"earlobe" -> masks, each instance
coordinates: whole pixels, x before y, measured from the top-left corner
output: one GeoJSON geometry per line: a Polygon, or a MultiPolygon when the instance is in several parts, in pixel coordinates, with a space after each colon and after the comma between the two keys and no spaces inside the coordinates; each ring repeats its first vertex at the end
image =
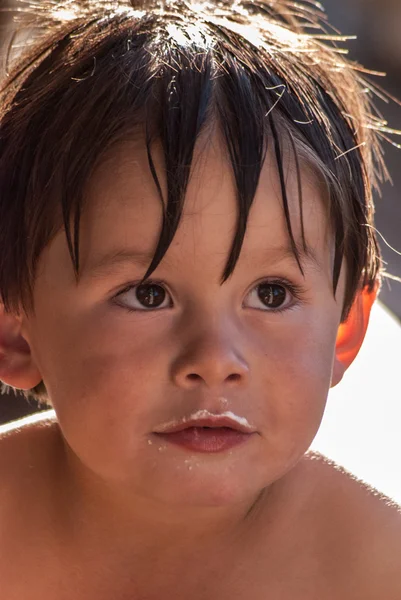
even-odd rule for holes
{"type": "Polygon", "coordinates": [[[0,304],[0,380],[4,383],[18,389],[27,390],[34,388],[40,383],[42,379],[39,371],[33,359],[30,347],[28,343],[21,334],[21,324],[18,317],[5,312],[3,307],[0,304]]]}
{"type": "Polygon", "coordinates": [[[344,323],[340,324],[337,336],[335,355],[331,386],[332,388],[340,382],[345,372],[355,359],[360,349],[364,339],[368,325],[372,306],[377,297],[378,285],[371,292],[366,288],[359,292],[353,304],[347,319],[344,323]]]}

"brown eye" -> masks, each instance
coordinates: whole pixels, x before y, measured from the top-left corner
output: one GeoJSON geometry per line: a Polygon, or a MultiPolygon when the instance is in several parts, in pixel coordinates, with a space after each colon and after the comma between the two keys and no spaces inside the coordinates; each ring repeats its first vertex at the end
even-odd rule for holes
{"type": "Polygon", "coordinates": [[[287,290],[282,286],[277,284],[269,283],[263,283],[257,286],[258,296],[261,301],[269,308],[280,308],[285,302],[287,298],[287,290]]]}
{"type": "Polygon", "coordinates": [[[146,308],[156,308],[160,307],[163,303],[166,297],[166,292],[161,286],[154,284],[143,284],[136,287],[136,297],[139,302],[146,308]]]}
{"type": "Polygon", "coordinates": [[[132,285],[127,288],[118,294],[115,299],[117,304],[124,307],[130,311],[145,311],[150,312],[151,310],[168,308],[172,306],[171,297],[163,286],[152,282],[144,283],[144,284],[132,285]]]}

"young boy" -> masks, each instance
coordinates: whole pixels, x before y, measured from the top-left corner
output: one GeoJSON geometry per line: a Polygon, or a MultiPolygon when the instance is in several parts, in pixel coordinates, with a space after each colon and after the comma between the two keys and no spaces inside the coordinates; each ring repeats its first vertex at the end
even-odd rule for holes
{"type": "Polygon", "coordinates": [[[401,519],[399,509],[322,457],[307,452],[321,421],[329,388],[337,384],[359,351],[380,280],[380,260],[373,226],[372,187],[382,166],[367,84],[338,51],[315,33],[321,14],[307,3],[271,0],[190,4],[173,0],[153,6],[96,0],[84,2],[33,2],[40,38],[21,56],[4,84],[1,109],[0,186],[1,293],[0,342],[0,378],[5,384],[43,398],[55,412],[4,428],[0,441],[0,575],[2,600],[72,599],[117,600],[203,599],[302,600],[401,599],[401,519]]]}

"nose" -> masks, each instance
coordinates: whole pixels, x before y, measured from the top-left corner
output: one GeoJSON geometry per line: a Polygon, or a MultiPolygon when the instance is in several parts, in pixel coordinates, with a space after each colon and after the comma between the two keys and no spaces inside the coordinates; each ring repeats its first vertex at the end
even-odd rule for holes
{"type": "Polygon", "coordinates": [[[211,389],[220,389],[225,386],[241,386],[246,382],[249,376],[249,366],[239,350],[240,343],[239,336],[227,331],[212,331],[204,328],[188,341],[173,365],[173,379],[175,384],[182,389],[193,389],[203,385],[211,389]]]}

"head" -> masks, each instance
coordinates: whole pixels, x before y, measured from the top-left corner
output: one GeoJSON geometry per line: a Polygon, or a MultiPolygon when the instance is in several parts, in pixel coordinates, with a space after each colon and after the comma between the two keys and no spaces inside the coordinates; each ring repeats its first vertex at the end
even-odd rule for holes
{"type": "Polygon", "coordinates": [[[336,50],[308,33],[322,15],[285,0],[189,5],[178,1],[151,7],[95,1],[44,5],[39,16],[42,34],[14,67],[4,85],[1,110],[0,191],[0,291],[3,308],[0,324],[0,378],[8,385],[35,393],[55,407],[66,442],[88,467],[104,478],[127,481],[133,464],[141,466],[134,485],[165,498],[173,476],[205,502],[222,502],[274,482],[296,463],[310,445],[319,425],[330,385],[336,385],[360,348],[379,277],[380,260],[373,227],[372,188],[381,159],[365,83],[336,50]],[[260,437],[248,449],[218,461],[195,461],[202,475],[189,481],[182,455],[168,447],[155,449],[150,436],[158,423],[201,409],[236,412],[254,423],[260,437]],[[230,485],[204,487],[205,476],[220,480],[223,463],[230,485]],[[256,467],[247,487],[239,475],[251,462],[256,467]]]}

